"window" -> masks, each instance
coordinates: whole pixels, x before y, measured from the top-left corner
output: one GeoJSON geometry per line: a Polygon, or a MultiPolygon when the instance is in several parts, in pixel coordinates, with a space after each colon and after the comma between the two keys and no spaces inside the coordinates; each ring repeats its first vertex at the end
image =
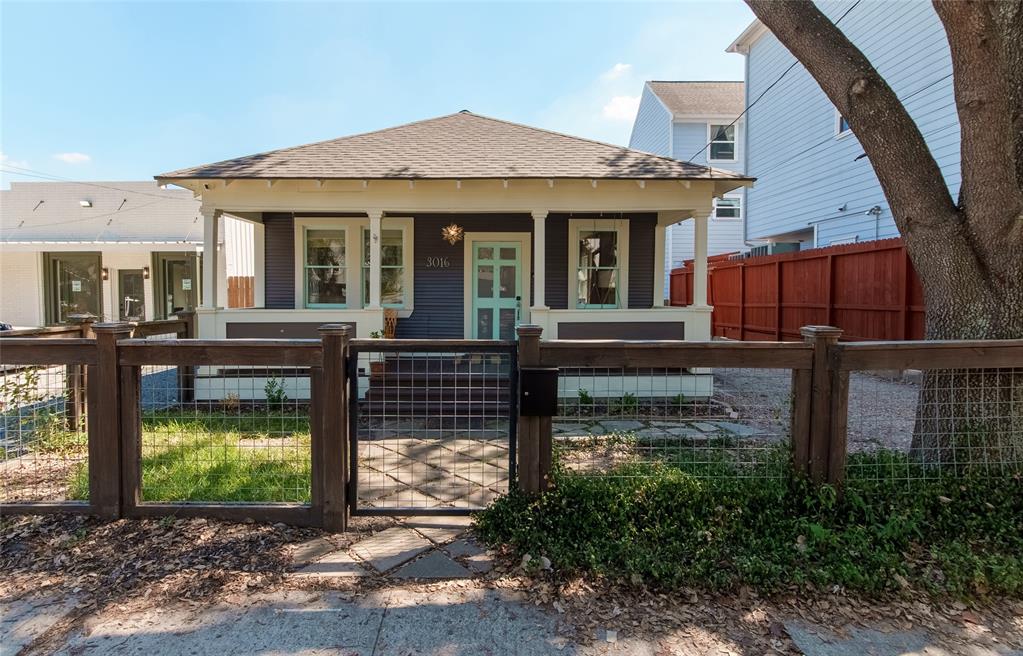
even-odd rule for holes
{"type": "Polygon", "coordinates": [[[580,230],[578,240],[577,297],[576,306],[582,308],[615,308],[620,306],[619,286],[620,274],[618,250],[618,232],[613,230],[580,230]]]}
{"type": "Polygon", "coordinates": [[[715,210],[714,219],[737,219],[741,218],[741,198],[737,197],[726,197],[715,200],[715,210]]]}
{"type": "MultiPolygon", "coordinates": [[[[381,304],[385,307],[405,307],[405,284],[404,233],[403,229],[382,229],[381,234],[381,304]]],[[[363,239],[362,276],[363,286],[362,303],[364,308],[370,304],[370,230],[365,228],[362,231],[363,239]]]]}
{"type": "Polygon", "coordinates": [[[710,124],[709,129],[711,135],[710,144],[709,161],[736,161],[736,130],[735,125],[716,125],[710,124]]]}
{"type": "Polygon", "coordinates": [[[836,136],[842,136],[852,131],[847,120],[836,108],[835,112],[836,120],[836,136]]]}
{"type": "Polygon", "coordinates": [[[340,229],[306,229],[305,234],[305,260],[304,264],[305,294],[305,304],[309,307],[344,307],[347,303],[347,284],[345,231],[340,229]]]}
{"type": "Polygon", "coordinates": [[[89,314],[102,318],[101,255],[97,252],[60,252],[45,254],[46,270],[47,324],[68,323],[72,314],[89,314]]]}

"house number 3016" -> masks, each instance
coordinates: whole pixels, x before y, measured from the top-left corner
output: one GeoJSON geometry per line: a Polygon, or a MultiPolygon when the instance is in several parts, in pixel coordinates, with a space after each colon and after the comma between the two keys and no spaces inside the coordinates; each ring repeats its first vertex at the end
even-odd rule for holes
{"type": "Polygon", "coordinates": [[[451,265],[449,257],[441,257],[426,257],[426,268],[450,268],[451,265]]]}

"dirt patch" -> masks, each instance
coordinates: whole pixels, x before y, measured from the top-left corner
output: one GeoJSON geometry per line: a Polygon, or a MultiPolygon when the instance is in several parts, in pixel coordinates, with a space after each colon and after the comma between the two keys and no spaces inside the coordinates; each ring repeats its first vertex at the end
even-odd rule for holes
{"type": "Polygon", "coordinates": [[[86,454],[59,454],[31,453],[0,463],[0,500],[7,502],[34,501],[63,501],[69,499],[69,484],[82,466],[86,463],[86,454]]]}

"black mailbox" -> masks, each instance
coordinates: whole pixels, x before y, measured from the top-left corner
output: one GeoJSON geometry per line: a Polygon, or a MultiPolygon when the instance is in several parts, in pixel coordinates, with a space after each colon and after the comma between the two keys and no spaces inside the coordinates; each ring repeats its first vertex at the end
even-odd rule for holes
{"type": "Polygon", "coordinates": [[[555,416],[557,412],[558,368],[521,368],[519,374],[520,395],[519,402],[519,415],[524,416],[555,416]]]}

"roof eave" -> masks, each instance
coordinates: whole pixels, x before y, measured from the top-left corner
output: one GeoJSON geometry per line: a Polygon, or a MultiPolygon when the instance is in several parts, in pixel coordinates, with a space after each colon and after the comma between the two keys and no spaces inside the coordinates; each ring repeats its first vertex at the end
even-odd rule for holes
{"type": "Polygon", "coordinates": [[[770,30],[758,19],[754,19],[754,21],[724,50],[728,53],[748,54],[752,44],[770,30]]]}

